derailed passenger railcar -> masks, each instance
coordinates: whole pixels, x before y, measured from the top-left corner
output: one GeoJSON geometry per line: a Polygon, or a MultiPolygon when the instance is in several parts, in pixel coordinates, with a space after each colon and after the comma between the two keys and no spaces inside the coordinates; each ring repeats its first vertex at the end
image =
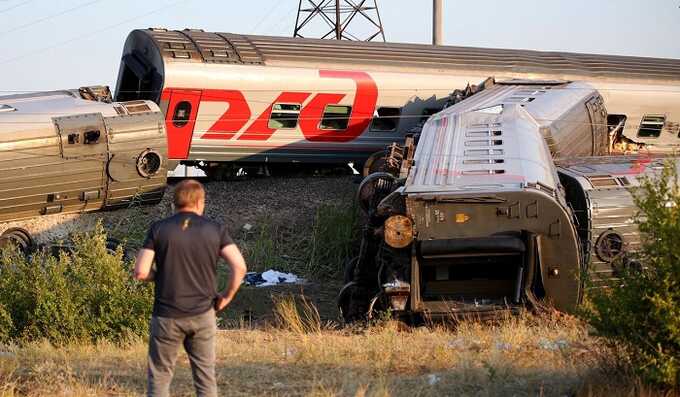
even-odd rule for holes
{"type": "Polygon", "coordinates": [[[349,264],[339,302],[343,314],[348,321],[387,307],[401,315],[446,316],[466,314],[488,315],[540,301],[550,302],[559,310],[572,311],[583,298],[583,272],[594,270],[607,279],[616,275],[611,265],[624,251],[633,252],[639,241],[633,221],[635,209],[629,188],[635,185],[634,179],[615,173],[616,157],[609,157],[608,129],[602,126],[608,114],[599,93],[588,85],[579,83],[515,82],[490,87],[432,117],[426,124],[416,146],[392,147],[381,171],[367,176],[359,189],[358,199],[369,217],[359,258],[349,264]],[[618,236],[623,238],[617,252],[604,253],[602,247],[617,240],[618,236]],[[575,158],[600,158],[600,165],[587,172],[588,160],[577,162],[575,158]],[[576,157],[563,157],[560,169],[552,157],[566,154],[576,157]],[[611,192],[601,192],[595,187],[614,186],[618,188],[611,192]],[[611,174],[602,172],[609,167],[611,174]]]}
{"type": "MultiPolygon", "coordinates": [[[[638,269],[642,266],[635,254],[641,247],[641,238],[636,222],[637,210],[633,192],[639,186],[643,178],[655,178],[665,167],[666,158],[653,158],[649,156],[608,156],[557,160],[559,176],[567,199],[574,214],[574,219],[581,244],[582,261],[594,286],[616,277],[623,267],[638,269]]],[[[676,163],[676,167],[680,167],[680,163],[676,163]]]]}
{"type": "MultiPolygon", "coordinates": [[[[680,65],[679,60],[584,54],[389,43],[375,43],[260,36],[191,30],[144,29],[131,32],[124,46],[116,91],[117,100],[149,99],[159,104],[166,116],[171,158],[200,166],[210,174],[229,162],[363,163],[371,154],[394,142],[402,143],[406,135],[430,115],[442,109],[450,92],[494,76],[497,80],[538,79],[587,82],[600,91],[601,100],[590,105],[595,114],[604,99],[612,114],[600,125],[617,124],[613,146],[621,152],[635,152],[644,144],[648,150],[671,152],[679,147],[680,65]]],[[[572,125],[579,125],[591,116],[586,111],[564,116],[562,109],[546,107],[541,117],[552,118],[559,113],[572,125]]],[[[574,141],[554,154],[568,157],[585,142],[574,141]]],[[[562,134],[570,135],[568,124],[557,127],[562,134]]],[[[517,93],[525,98],[534,92],[517,93]]]]}
{"type": "MultiPolygon", "coordinates": [[[[163,117],[157,105],[150,101],[112,102],[107,87],[86,87],[80,89],[13,95],[0,97],[0,231],[9,221],[20,221],[45,215],[75,213],[117,208],[135,204],[156,203],[163,197],[167,176],[167,142],[163,117]]],[[[24,246],[30,241],[30,231],[13,228],[4,232],[0,240],[14,240],[24,246]]]]}

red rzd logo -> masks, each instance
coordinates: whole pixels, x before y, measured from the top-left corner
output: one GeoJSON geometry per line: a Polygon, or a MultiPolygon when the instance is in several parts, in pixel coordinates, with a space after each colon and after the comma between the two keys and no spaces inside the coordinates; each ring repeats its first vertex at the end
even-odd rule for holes
{"type": "Polygon", "coordinates": [[[299,117],[299,126],[306,140],[314,142],[348,142],[357,138],[368,128],[376,107],[378,92],[376,84],[368,73],[355,71],[337,71],[321,70],[318,75],[322,78],[353,80],[356,86],[356,93],[347,127],[345,130],[321,129],[319,125],[327,106],[338,104],[345,98],[347,94],[327,93],[319,93],[313,96],[312,92],[283,92],[256,118],[251,122],[252,112],[243,93],[237,90],[205,89],[167,89],[163,91],[161,99],[168,101],[168,111],[166,115],[166,123],[168,135],[169,157],[173,159],[186,159],[188,155],[195,124],[201,102],[226,102],[229,108],[201,137],[202,139],[221,140],[231,140],[245,127],[244,132],[238,137],[238,141],[268,141],[277,130],[269,128],[269,121],[274,103],[308,103],[301,109],[299,117]]]}
{"type": "MultiPolygon", "coordinates": [[[[326,106],[340,103],[346,94],[322,93],[315,95],[301,111],[299,125],[302,132],[307,140],[317,142],[348,142],[358,137],[369,125],[373,115],[377,101],[378,92],[376,84],[366,72],[338,71],[328,71],[322,70],[319,76],[323,78],[351,79],[355,82],[357,89],[347,130],[336,130],[320,129],[319,124],[326,106]]],[[[219,139],[226,140],[230,139],[246,125],[250,117],[250,111],[242,94],[236,91],[205,90],[201,101],[220,101],[229,103],[229,108],[202,138],[207,139],[219,139]]],[[[266,141],[273,135],[276,130],[269,128],[268,123],[274,103],[303,103],[313,94],[306,92],[282,92],[271,105],[249,125],[244,133],[238,138],[239,140],[266,141]]]]}

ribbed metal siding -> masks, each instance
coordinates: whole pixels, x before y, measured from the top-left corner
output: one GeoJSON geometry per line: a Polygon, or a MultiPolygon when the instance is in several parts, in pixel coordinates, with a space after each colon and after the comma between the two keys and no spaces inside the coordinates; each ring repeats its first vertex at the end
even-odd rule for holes
{"type": "MultiPolygon", "coordinates": [[[[604,233],[610,230],[615,232],[623,237],[625,252],[634,252],[640,249],[640,237],[637,225],[634,221],[634,217],[637,210],[630,191],[622,187],[609,189],[595,189],[587,192],[591,205],[591,247],[596,247],[599,237],[604,233]]],[[[596,282],[598,278],[607,279],[613,275],[612,264],[604,261],[596,255],[596,249],[592,249],[591,254],[590,270],[596,282]]]]}
{"type": "MultiPolygon", "coordinates": [[[[558,75],[572,75],[608,78],[659,79],[680,80],[680,60],[672,59],[536,51],[448,46],[437,46],[408,44],[358,42],[243,35],[224,33],[211,34],[193,31],[179,32],[148,30],[156,40],[164,42],[159,47],[170,54],[171,49],[164,43],[177,41],[178,46],[186,43],[188,37],[211,36],[212,41],[218,37],[228,40],[231,47],[238,53],[242,53],[240,61],[244,63],[254,63],[276,61],[369,64],[391,66],[418,67],[441,70],[481,70],[496,73],[536,73],[558,75]]],[[[204,51],[195,46],[204,46],[201,40],[195,40],[195,45],[190,51],[197,53],[208,53],[210,45],[206,42],[204,51]]],[[[207,56],[204,61],[214,61],[207,56]]]]}
{"type": "MultiPolygon", "coordinates": [[[[59,139],[55,136],[47,136],[42,139],[33,139],[24,141],[34,143],[31,148],[8,149],[9,142],[5,142],[0,150],[0,221],[16,220],[41,215],[47,206],[63,206],[61,212],[85,211],[100,208],[102,200],[93,200],[87,203],[82,201],[80,195],[84,191],[104,191],[103,166],[103,158],[87,158],[67,160],[63,159],[59,150],[59,139]]],[[[22,142],[21,138],[16,138],[15,147],[21,147],[22,142]]]]}
{"type": "Polygon", "coordinates": [[[318,40],[298,40],[257,36],[247,36],[262,54],[265,60],[283,59],[288,60],[316,60],[364,63],[386,63],[392,65],[415,66],[454,69],[479,69],[510,72],[555,73],[606,77],[663,78],[680,79],[680,60],[566,53],[519,50],[490,49],[467,47],[391,44],[341,42],[318,40]]]}

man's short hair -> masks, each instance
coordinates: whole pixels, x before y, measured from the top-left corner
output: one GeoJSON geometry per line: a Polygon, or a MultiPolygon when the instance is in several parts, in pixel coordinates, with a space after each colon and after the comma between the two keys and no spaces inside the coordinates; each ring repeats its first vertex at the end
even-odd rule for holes
{"type": "Polygon", "coordinates": [[[174,202],[175,208],[179,208],[192,207],[198,205],[198,203],[205,199],[205,191],[201,183],[192,179],[188,179],[182,181],[176,185],[174,192],[174,202]]]}

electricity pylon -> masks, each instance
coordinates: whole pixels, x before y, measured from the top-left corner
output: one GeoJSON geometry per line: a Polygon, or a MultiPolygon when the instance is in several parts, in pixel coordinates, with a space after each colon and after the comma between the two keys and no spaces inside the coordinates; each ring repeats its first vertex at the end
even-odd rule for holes
{"type": "Polygon", "coordinates": [[[325,39],[330,38],[341,40],[369,41],[378,38],[385,42],[384,32],[376,0],[300,0],[293,37],[312,37],[325,39]],[[363,21],[363,27],[358,26],[363,21]],[[361,28],[362,32],[358,33],[361,28]]]}

